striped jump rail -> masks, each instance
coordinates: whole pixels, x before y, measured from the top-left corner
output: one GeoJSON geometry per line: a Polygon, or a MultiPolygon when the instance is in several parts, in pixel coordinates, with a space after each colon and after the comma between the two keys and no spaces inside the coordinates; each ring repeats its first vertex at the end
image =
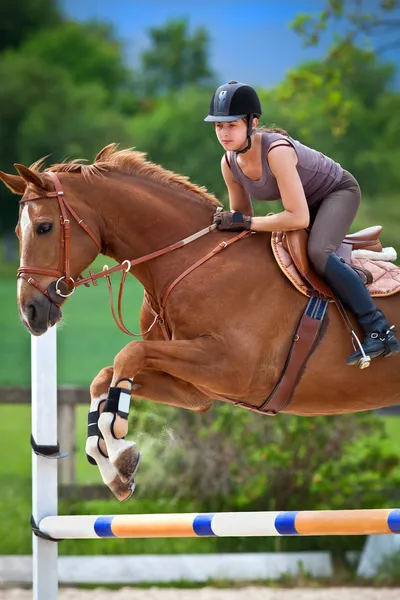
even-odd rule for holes
{"type": "Polygon", "coordinates": [[[147,514],[103,516],[49,516],[42,519],[39,528],[41,532],[56,539],[119,538],[155,538],[213,537],[297,536],[395,534],[400,533],[400,509],[365,509],[361,510],[262,512],[194,513],[172,514],[147,514]]]}

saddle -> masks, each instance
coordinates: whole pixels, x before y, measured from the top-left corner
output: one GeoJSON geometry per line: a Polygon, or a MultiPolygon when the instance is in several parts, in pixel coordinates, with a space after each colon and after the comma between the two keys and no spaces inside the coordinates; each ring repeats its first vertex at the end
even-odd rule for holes
{"type": "MultiPolygon", "coordinates": [[[[317,274],[309,262],[307,250],[309,232],[305,229],[287,232],[273,232],[271,238],[272,249],[277,262],[282,271],[298,290],[309,298],[307,305],[297,325],[282,372],[273,390],[263,404],[255,409],[250,410],[273,416],[288,407],[297,386],[307,365],[308,360],[318,344],[328,304],[333,296],[328,286],[317,274]]],[[[400,268],[393,263],[397,257],[394,248],[383,248],[379,238],[382,230],[382,226],[373,226],[346,236],[336,253],[341,257],[364,278],[372,296],[386,296],[400,292],[400,268]]],[[[361,368],[368,366],[370,362],[365,362],[361,368]]],[[[242,403],[243,408],[250,408],[242,403]]]]}
{"type": "MultiPolygon", "coordinates": [[[[387,295],[399,290],[400,278],[400,269],[392,263],[396,258],[396,254],[393,248],[383,248],[379,238],[383,228],[378,225],[366,228],[352,234],[347,235],[335,253],[345,260],[360,276],[367,286],[376,283],[370,291],[375,293],[371,295],[387,295]]],[[[272,247],[275,257],[282,271],[290,279],[297,289],[308,296],[315,291],[327,298],[332,298],[332,294],[326,283],[314,270],[308,258],[307,248],[309,233],[307,229],[285,232],[274,232],[271,239],[272,247]]]]}

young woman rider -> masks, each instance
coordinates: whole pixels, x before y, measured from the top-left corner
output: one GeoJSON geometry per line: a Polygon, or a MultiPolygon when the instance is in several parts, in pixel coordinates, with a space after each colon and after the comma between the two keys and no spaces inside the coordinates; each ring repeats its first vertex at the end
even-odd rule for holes
{"type": "MultiPolygon", "coordinates": [[[[231,81],[217,88],[211,100],[209,114],[204,120],[214,123],[216,135],[226,152],[221,161],[222,173],[228,189],[231,211],[224,211],[215,217],[219,229],[233,231],[248,229],[261,232],[287,231],[310,227],[308,246],[309,258],[317,273],[323,277],[333,292],[353,313],[365,334],[362,345],[365,353],[371,357],[388,356],[400,353],[400,345],[382,311],[378,310],[360,276],[334,253],[347,234],[359,207],[361,196],[359,185],[353,176],[333,160],[291,138],[285,131],[277,129],[256,129],[258,119],[262,113],[260,101],[254,89],[246,84],[231,81]],[[274,215],[254,217],[250,197],[260,200],[282,200],[284,210],[274,215]]],[[[347,358],[347,365],[357,365],[363,356],[359,348],[347,358]]]]}

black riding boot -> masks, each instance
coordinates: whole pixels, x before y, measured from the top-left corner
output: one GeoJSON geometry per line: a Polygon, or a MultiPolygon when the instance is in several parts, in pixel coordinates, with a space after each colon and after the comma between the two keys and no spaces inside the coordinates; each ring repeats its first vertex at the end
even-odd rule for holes
{"type": "MultiPolygon", "coordinates": [[[[333,292],[354,315],[366,335],[362,344],[365,354],[373,358],[379,356],[388,356],[400,353],[400,344],[394,334],[394,326],[389,326],[383,312],[378,310],[367,289],[360,277],[354,270],[335,254],[331,254],[328,259],[323,277],[333,292]]],[[[359,348],[347,358],[347,365],[358,365],[363,356],[359,348]]]]}

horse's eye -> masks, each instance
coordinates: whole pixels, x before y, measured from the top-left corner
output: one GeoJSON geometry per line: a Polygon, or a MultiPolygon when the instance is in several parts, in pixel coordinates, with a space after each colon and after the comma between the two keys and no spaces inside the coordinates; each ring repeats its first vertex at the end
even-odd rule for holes
{"type": "Polygon", "coordinates": [[[48,233],[52,230],[53,226],[54,225],[50,222],[41,222],[37,227],[37,234],[42,235],[48,233]]]}

